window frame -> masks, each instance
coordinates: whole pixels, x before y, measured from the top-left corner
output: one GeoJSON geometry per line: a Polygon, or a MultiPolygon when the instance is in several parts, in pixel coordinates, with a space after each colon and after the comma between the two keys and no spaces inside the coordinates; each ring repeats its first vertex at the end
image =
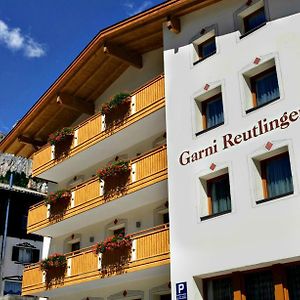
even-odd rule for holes
{"type": "Polygon", "coordinates": [[[12,248],[12,253],[11,262],[12,260],[15,264],[19,264],[26,265],[38,262],[40,257],[40,249],[35,248],[31,247],[20,246],[14,245],[12,248]],[[25,262],[21,260],[20,259],[20,250],[30,250],[31,254],[31,259],[29,262],[25,262]],[[17,260],[14,259],[16,254],[16,250],[18,250],[17,255],[18,256],[17,260]],[[37,258],[38,255],[38,259],[37,260],[33,258],[37,258]]]}
{"type": "MultiPolygon", "coordinates": [[[[283,194],[271,197],[269,197],[268,187],[266,175],[266,170],[268,162],[273,161],[281,157],[283,157],[287,156],[289,160],[289,163],[291,171],[291,176],[292,174],[290,156],[288,151],[284,151],[284,152],[278,154],[267,158],[260,161],[259,162],[261,170],[260,174],[261,176],[261,180],[263,195],[264,198],[255,202],[258,204],[266,202],[280,198],[290,195],[294,194],[294,183],[293,186],[293,190],[290,192],[283,194]]],[[[293,181],[293,175],[292,177],[292,183],[293,181]]]]}
{"type": "Polygon", "coordinates": [[[276,67],[275,65],[251,77],[250,78],[250,85],[252,97],[252,101],[253,107],[248,110],[247,109],[247,113],[254,110],[265,106],[279,99],[280,99],[280,92],[278,79],[276,67]],[[274,71],[276,75],[279,92],[279,96],[267,102],[260,105],[257,104],[257,96],[256,83],[258,79],[265,76],[265,75],[273,73],[274,71]]]}
{"type": "Polygon", "coordinates": [[[226,173],[207,180],[206,179],[207,198],[207,215],[200,217],[201,222],[202,221],[219,216],[233,212],[232,211],[232,204],[230,210],[226,210],[221,212],[215,213],[212,212],[212,206],[213,208],[212,202],[212,198],[211,194],[212,190],[212,184],[223,179],[224,178],[228,178],[229,185],[229,189],[230,201],[230,203],[232,199],[231,198],[230,181],[229,174],[227,171],[226,173]]]}
{"type": "Polygon", "coordinates": [[[253,12],[245,16],[243,19],[244,32],[243,36],[245,36],[255,31],[260,28],[266,24],[267,18],[265,8],[265,6],[262,6],[253,12]],[[259,25],[251,29],[247,30],[246,29],[249,24],[247,24],[248,20],[253,16],[259,13],[260,11],[264,11],[265,21],[263,22],[259,25]]]}
{"type": "Polygon", "coordinates": [[[205,40],[197,45],[198,53],[199,60],[196,61],[195,60],[194,65],[212,56],[217,53],[217,50],[216,37],[214,34],[213,36],[205,40]],[[208,43],[212,41],[213,39],[215,46],[215,51],[206,56],[203,55],[203,46],[208,43]]]}

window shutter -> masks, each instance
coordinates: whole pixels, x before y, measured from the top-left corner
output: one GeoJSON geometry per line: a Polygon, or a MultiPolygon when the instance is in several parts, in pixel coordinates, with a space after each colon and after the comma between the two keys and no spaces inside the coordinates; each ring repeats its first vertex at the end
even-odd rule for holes
{"type": "Polygon", "coordinates": [[[19,261],[19,247],[13,246],[12,253],[12,261],[19,261]]]}
{"type": "Polygon", "coordinates": [[[32,249],[33,254],[32,257],[32,263],[35,263],[39,261],[40,257],[40,250],[38,249],[32,249]]]}

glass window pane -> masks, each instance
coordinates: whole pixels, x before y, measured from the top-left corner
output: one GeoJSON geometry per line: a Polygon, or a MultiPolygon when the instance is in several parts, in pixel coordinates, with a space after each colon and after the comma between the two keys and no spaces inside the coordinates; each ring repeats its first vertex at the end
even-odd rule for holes
{"type": "Polygon", "coordinates": [[[209,281],[208,284],[207,288],[208,292],[208,300],[233,300],[233,292],[232,281],[229,277],[224,279],[217,279],[209,281]]]}
{"type": "Polygon", "coordinates": [[[277,78],[276,70],[262,76],[255,80],[255,86],[257,105],[258,106],[262,105],[271,101],[275,99],[279,98],[280,94],[279,93],[278,79],[277,78]]]}
{"type": "Polygon", "coordinates": [[[292,266],[287,268],[287,285],[289,293],[289,300],[299,300],[300,298],[300,267],[299,265],[297,266],[292,266]]]}
{"type": "Polygon", "coordinates": [[[272,273],[271,271],[264,271],[266,272],[253,273],[245,275],[245,282],[246,296],[247,300],[275,300],[274,291],[274,286],[273,282],[272,273]]]}
{"type": "Polygon", "coordinates": [[[218,180],[212,182],[211,185],[211,194],[212,214],[214,214],[231,210],[231,204],[230,191],[229,178],[227,174],[226,176],[222,177],[218,180]]]}
{"type": "Polygon", "coordinates": [[[266,22],[266,18],[264,8],[262,8],[251,14],[244,19],[245,33],[246,33],[256,28],[262,24],[266,22]]]}
{"type": "Polygon", "coordinates": [[[201,54],[202,58],[208,57],[209,56],[215,53],[216,51],[216,49],[215,38],[214,38],[206,42],[204,42],[201,46],[202,52],[201,54]]]}
{"type": "Polygon", "coordinates": [[[21,295],[21,286],[22,286],[20,282],[6,281],[5,280],[4,287],[4,295],[21,295]]]}
{"type": "Polygon", "coordinates": [[[206,104],[206,109],[205,113],[206,117],[207,128],[211,128],[212,127],[223,123],[224,121],[223,106],[222,102],[222,98],[221,96],[211,101],[208,101],[206,104]]]}
{"type": "Polygon", "coordinates": [[[268,193],[269,198],[291,193],[293,192],[293,186],[291,169],[290,165],[289,156],[285,154],[284,156],[280,156],[271,160],[267,161],[266,166],[266,177],[268,193]]]}

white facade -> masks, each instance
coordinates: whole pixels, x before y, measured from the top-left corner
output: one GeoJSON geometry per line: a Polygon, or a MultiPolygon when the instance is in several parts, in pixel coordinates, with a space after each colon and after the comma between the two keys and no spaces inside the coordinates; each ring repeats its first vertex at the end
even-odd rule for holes
{"type": "MultiPolygon", "coordinates": [[[[254,269],[285,262],[299,260],[299,243],[297,236],[300,221],[298,213],[300,208],[299,183],[299,172],[300,162],[297,150],[300,146],[298,136],[300,125],[298,118],[294,121],[293,115],[299,115],[298,81],[300,38],[300,1],[288,1],[270,0],[264,2],[268,23],[242,39],[238,21],[238,14],[248,8],[243,1],[231,0],[222,2],[181,17],[181,33],[176,35],[164,28],[164,56],[166,83],[166,108],[169,177],[168,183],[170,207],[171,233],[171,273],[173,292],[175,298],[175,283],[187,281],[189,299],[205,299],[201,279],[248,269],[254,269]],[[280,151],[288,151],[292,173],[294,192],[290,195],[260,204],[255,202],[263,198],[261,179],[256,162],[274,155],[280,151]],[[245,77],[249,74],[262,71],[268,64],[276,66],[280,95],[280,99],[247,113],[250,107],[249,94],[245,77]],[[231,213],[200,220],[208,214],[205,181],[227,172],[229,173],[231,204],[231,213]],[[222,93],[222,99],[224,115],[224,124],[214,129],[201,133],[201,118],[196,101],[209,93],[213,94],[218,88],[222,93]],[[202,28],[207,28],[206,33],[214,30],[216,37],[216,54],[195,64],[195,49],[193,43],[200,37],[202,28]],[[266,123],[275,119],[285,120],[284,112],[290,118],[284,126],[268,132],[257,134],[247,141],[242,141],[242,133],[252,129],[260,121],[266,123]]],[[[262,1],[253,1],[251,5],[261,5],[262,1]]]]}

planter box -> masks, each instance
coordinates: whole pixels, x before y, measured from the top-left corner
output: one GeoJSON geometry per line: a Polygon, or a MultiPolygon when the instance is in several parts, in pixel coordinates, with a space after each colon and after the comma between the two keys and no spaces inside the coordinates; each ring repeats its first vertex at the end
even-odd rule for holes
{"type": "Polygon", "coordinates": [[[63,197],[55,203],[51,203],[50,206],[50,210],[49,208],[50,217],[49,215],[50,220],[59,218],[63,216],[70,204],[71,198],[71,196],[67,197],[63,197]]]}
{"type": "Polygon", "coordinates": [[[69,152],[72,145],[74,134],[65,136],[63,140],[55,144],[55,156],[54,154],[55,159],[63,158],[63,157],[67,156],[69,152]]]}
{"type": "Polygon", "coordinates": [[[109,112],[105,113],[105,123],[107,128],[111,127],[118,123],[122,121],[127,117],[128,117],[130,113],[130,109],[131,101],[129,100],[125,100],[124,102],[117,106],[111,109],[109,112]]]}
{"type": "Polygon", "coordinates": [[[106,177],[104,181],[104,194],[105,196],[116,195],[123,193],[126,189],[130,179],[130,170],[129,170],[125,172],[117,175],[111,176],[106,177]]]}
{"type": "Polygon", "coordinates": [[[52,267],[47,270],[45,276],[45,282],[46,286],[48,289],[53,286],[60,285],[61,285],[64,283],[64,279],[66,274],[67,269],[67,265],[63,266],[57,267],[52,267]]]}

